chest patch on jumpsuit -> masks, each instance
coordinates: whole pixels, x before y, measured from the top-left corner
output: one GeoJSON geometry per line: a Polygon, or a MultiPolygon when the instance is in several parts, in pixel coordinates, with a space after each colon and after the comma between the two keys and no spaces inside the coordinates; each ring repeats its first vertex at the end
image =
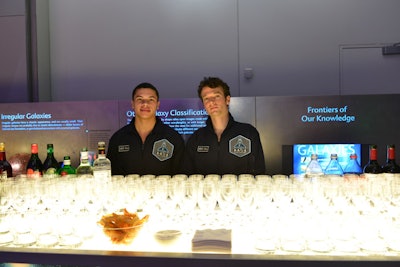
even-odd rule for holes
{"type": "Polygon", "coordinates": [[[234,155],[238,157],[242,157],[247,155],[251,153],[251,140],[241,135],[239,135],[229,140],[229,152],[234,155]]]}
{"type": "Polygon", "coordinates": [[[169,159],[172,157],[174,148],[174,145],[171,143],[166,139],[162,139],[155,142],[154,141],[152,153],[159,161],[164,161],[169,159]]]}

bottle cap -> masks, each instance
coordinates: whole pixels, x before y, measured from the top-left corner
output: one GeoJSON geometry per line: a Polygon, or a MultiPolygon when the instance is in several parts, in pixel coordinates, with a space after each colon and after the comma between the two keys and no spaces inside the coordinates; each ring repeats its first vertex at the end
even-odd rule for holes
{"type": "Polygon", "coordinates": [[[354,153],[350,155],[350,158],[353,159],[357,159],[357,154],[354,153]]]}
{"type": "Polygon", "coordinates": [[[38,153],[38,144],[36,143],[32,143],[31,146],[31,153],[36,154],[38,153]]]}

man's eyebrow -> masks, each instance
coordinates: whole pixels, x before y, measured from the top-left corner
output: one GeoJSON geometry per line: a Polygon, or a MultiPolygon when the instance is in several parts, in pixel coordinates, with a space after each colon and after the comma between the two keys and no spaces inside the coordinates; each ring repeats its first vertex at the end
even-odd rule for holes
{"type": "MultiPolygon", "coordinates": [[[[140,95],[136,95],[135,98],[142,98],[145,96],[140,95]]],[[[152,95],[152,96],[147,97],[149,98],[155,98],[155,99],[158,97],[152,95]]]]}

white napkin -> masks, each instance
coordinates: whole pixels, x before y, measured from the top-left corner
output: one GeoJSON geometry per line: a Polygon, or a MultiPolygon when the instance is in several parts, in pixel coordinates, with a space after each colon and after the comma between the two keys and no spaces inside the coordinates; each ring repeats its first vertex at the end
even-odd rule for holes
{"type": "Polygon", "coordinates": [[[221,252],[230,252],[232,247],[231,242],[231,229],[206,229],[204,230],[196,230],[195,234],[192,240],[192,251],[196,251],[221,252]]]}

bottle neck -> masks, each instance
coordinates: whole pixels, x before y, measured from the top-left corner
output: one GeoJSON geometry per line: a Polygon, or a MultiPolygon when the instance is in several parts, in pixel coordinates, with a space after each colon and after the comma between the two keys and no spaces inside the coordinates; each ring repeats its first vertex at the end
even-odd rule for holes
{"type": "Polygon", "coordinates": [[[1,151],[0,154],[0,161],[6,161],[6,155],[5,151],[1,151]]]}
{"type": "Polygon", "coordinates": [[[369,153],[369,160],[372,161],[377,161],[377,150],[375,149],[371,149],[369,153]]]}
{"type": "Polygon", "coordinates": [[[80,161],[80,165],[90,165],[88,157],[82,156],[84,157],[81,157],[80,161]]]}
{"type": "Polygon", "coordinates": [[[82,159],[80,165],[85,166],[89,166],[90,164],[88,160],[86,159],[82,159]]]}
{"type": "Polygon", "coordinates": [[[390,161],[394,161],[395,159],[395,149],[393,148],[388,148],[387,153],[387,160],[390,161]]]}

